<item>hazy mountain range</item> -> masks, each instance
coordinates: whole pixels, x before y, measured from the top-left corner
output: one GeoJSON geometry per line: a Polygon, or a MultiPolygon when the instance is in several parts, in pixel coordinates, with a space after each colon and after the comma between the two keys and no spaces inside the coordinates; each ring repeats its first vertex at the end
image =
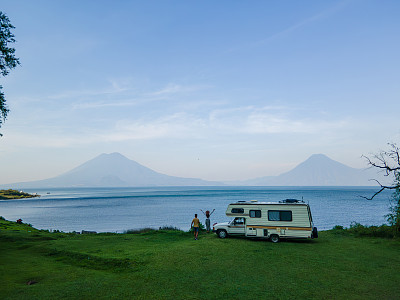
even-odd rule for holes
{"type": "Polygon", "coordinates": [[[232,182],[232,184],[239,185],[264,186],[373,186],[377,185],[376,181],[370,179],[377,179],[382,183],[387,182],[388,178],[384,177],[382,173],[378,173],[376,169],[369,168],[361,169],[352,168],[329,158],[325,155],[321,154],[314,154],[305,161],[301,163],[291,170],[278,176],[271,176],[261,177],[249,180],[232,182]]]}
{"type": "Polygon", "coordinates": [[[210,186],[233,185],[260,186],[367,186],[376,185],[376,182],[369,179],[378,179],[383,180],[381,176],[373,169],[358,169],[352,168],[333,160],[322,154],[315,154],[291,170],[278,176],[270,176],[241,181],[222,182],[210,181],[194,178],[186,178],[171,176],[159,173],[144,166],[118,153],[112,153],[110,154],[102,154],[95,158],[75,168],[68,172],[53,178],[43,180],[19,183],[8,184],[6,188],[40,188],[63,187],[128,187],[151,186],[210,186]]]}
{"type": "Polygon", "coordinates": [[[222,183],[212,182],[194,178],[186,178],[171,176],[159,173],[148,168],[134,161],[127,158],[119,153],[113,153],[109,154],[102,154],[63,174],[53,178],[43,180],[21,183],[11,184],[12,187],[34,188],[49,187],[128,187],[151,186],[199,186],[222,185],[222,183]]]}

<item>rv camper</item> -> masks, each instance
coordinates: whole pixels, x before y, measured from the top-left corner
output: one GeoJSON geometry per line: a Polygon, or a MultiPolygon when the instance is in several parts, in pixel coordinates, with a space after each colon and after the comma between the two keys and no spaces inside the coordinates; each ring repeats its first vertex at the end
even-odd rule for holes
{"type": "Polygon", "coordinates": [[[241,201],[229,204],[225,214],[230,217],[234,217],[230,222],[224,223],[215,223],[212,230],[221,238],[225,238],[229,236],[243,236],[253,238],[269,239],[274,243],[278,242],[282,238],[318,238],[318,228],[314,227],[310,208],[308,204],[303,201],[294,199],[288,199],[277,202],[259,202],[255,200],[249,202],[241,201]]]}

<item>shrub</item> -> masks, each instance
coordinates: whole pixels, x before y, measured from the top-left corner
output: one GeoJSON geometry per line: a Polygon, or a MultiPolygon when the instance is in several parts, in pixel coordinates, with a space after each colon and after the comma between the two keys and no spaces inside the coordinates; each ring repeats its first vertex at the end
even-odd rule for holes
{"type": "Polygon", "coordinates": [[[394,228],[395,227],[386,225],[376,226],[366,226],[360,224],[360,223],[352,222],[348,231],[349,232],[356,235],[356,236],[367,237],[375,237],[392,238],[395,236],[394,233],[394,228]]]}
{"type": "Polygon", "coordinates": [[[337,225],[333,227],[332,230],[333,233],[338,235],[342,235],[349,234],[346,227],[345,229],[344,227],[340,225],[337,225]]]}
{"type": "MultiPolygon", "coordinates": [[[[204,225],[200,222],[199,223],[199,231],[205,231],[206,229],[204,225]]],[[[193,232],[193,228],[192,227],[189,231],[189,232],[193,232]]]]}
{"type": "Polygon", "coordinates": [[[137,234],[153,232],[162,231],[182,231],[182,230],[176,227],[170,226],[163,226],[158,228],[158,230],[151,228],[132,229],[131,229],[124,231],[124,234],[137,234]]]}
{"type": "Polygon", "coordinates": [[[333,230],[344,230],[344,227],[340,225],[337,225],[333,227],[333,230]]]}
{"type": "Polygon", "coordinates": [[[396,188],[392,195],[391,199],[391,203],[389,209],[390,213],[386,215],[386,217],[389,223],[393,227],[395,236],[400,236],[400,172],[395,172],[395,180],[396,188]]]}
{"type": "Polygon", "coordinates": [[[176,227],[170,226],[161,226],[163,227],[159,227],[160,232],[161,230],[164,231],[182,231],[181,229],[176,227]]]}
{"type": "Polygon", "coordinates": [[[126,234],[134,234],[147,233],[152,231],[156,231],[152,228],[142,228],[140,229],[130,229],[123,232],[126,234]]]}

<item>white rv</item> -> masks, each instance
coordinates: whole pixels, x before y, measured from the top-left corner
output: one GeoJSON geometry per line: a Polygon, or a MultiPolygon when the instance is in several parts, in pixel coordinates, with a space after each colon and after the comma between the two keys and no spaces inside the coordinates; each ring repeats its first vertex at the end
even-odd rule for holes
{"type": "Polygon", "coordinates": [[[260,202],[253,200],[249,202],[241,201],[229,204],[225,214],[230,217],[235,217],[230,222],[224,223],[217,223],[213,225],[213,231],[221,238],[225,238],[231,235],[268,239],[275,243],[282,238],[318,238],[318,228],[314,227],[310,208],[308,204],[300,200],[292,199],[287,199],[277,202],[260,202]]]}

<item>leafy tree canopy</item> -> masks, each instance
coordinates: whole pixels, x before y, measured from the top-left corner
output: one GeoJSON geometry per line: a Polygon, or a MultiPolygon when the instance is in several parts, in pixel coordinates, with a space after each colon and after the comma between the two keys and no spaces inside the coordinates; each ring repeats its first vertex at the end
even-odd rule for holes
{"type": "MultiPolygon", "coordinates": [[[[15,43],[14,35],[11,30],[15,28],[10,22],[9,18],[2,12],[0,10],[0,75],[4,76],[8,75],[10,71],[20,64],[19,59],[15,55],[15,49],[9,46],[9,44],[15,43]]],[[[5,120],[9,111],[6,105],[6,100],[4,94],[1,90],[2,90],[2,86],[0,84],[0,127],[5,120]]]]}

